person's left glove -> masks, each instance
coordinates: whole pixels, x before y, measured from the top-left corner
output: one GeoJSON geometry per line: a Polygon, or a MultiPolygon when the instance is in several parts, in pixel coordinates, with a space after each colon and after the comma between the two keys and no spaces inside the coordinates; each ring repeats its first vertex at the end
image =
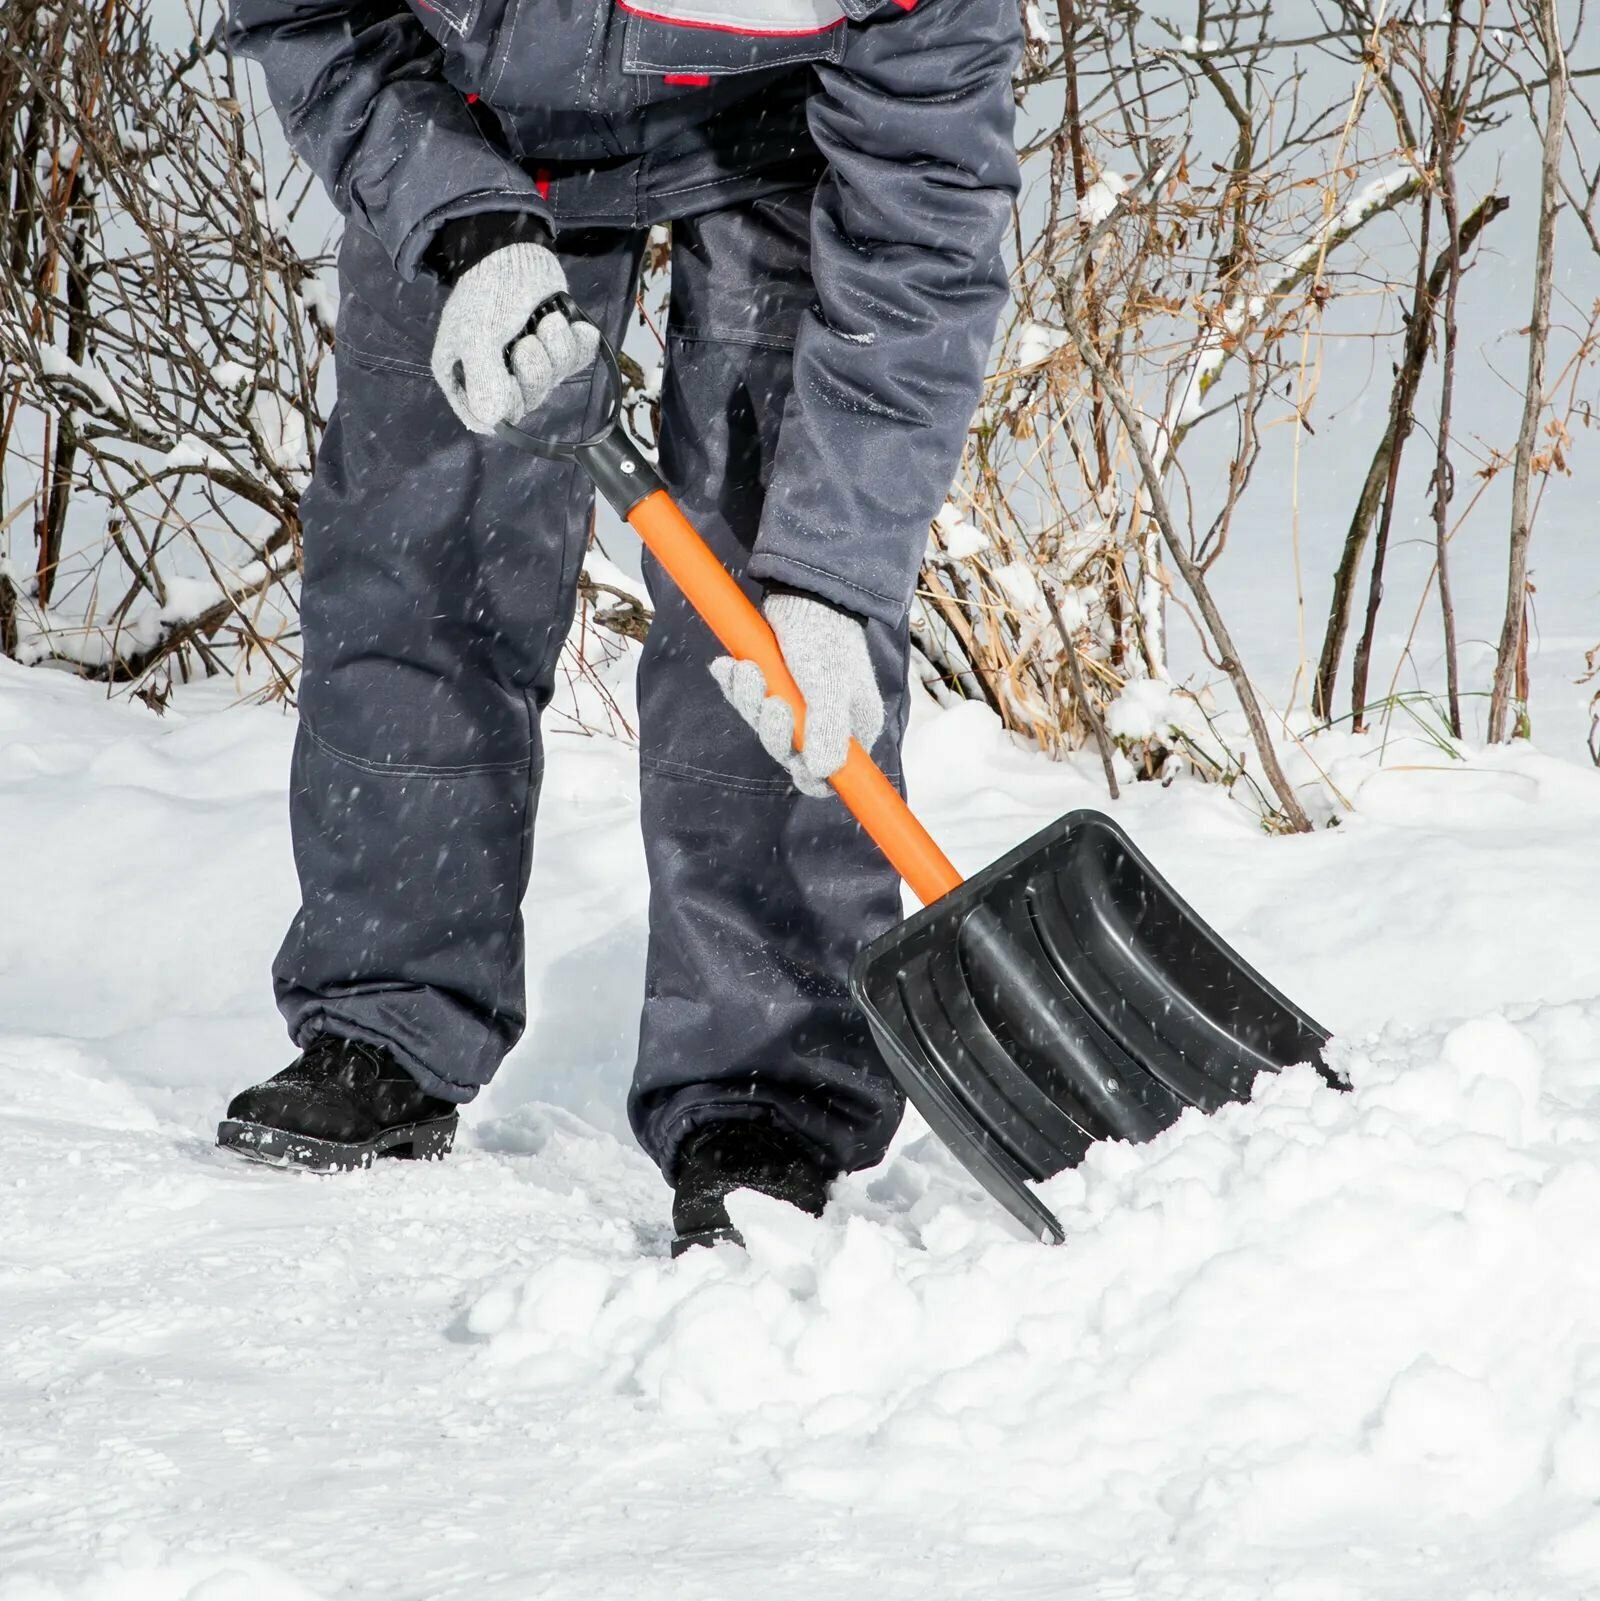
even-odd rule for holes
{"type": "Polygon", "coordinates": [[[806,704],[803,749],[794,749],[794,716],[787,702],[767,693],[765,675],[757,664],[724,656],[713,661],[709,669],[731,706],[755,731],[766,752],[787,769],[800,792],[819,799],[830,794],[828,780],[844,765],[852,736],[869,751],[885,725],[885,710],[870,658],[864,621],[821,600],[796,591],[769,593],[761,607],[806,704]]]}
{"type": "Polygon", "coordinates": [[[537,243],[519,242],[500,247],[466,270],[451,289],[441,314],[432,353],[432,373],[460,421],[473,432],[491,434],[498,423],[518,421],[539,408],[559,382],[590,367],[598,351],[599,333],[590,323],[573,323],[560,311],[550,311],[531,332],[527,327],[536,310],[568,287],[559,261],[552,251],[537,243]]]}

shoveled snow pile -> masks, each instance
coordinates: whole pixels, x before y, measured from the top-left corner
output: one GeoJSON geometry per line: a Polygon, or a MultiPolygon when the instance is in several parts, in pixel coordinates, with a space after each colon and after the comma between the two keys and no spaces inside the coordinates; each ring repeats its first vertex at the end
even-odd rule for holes
{"type": "Polygon", "coordinates": [[[136,1536],[128,1538],[117,1553],[100,1563],[79,1582],[63,1587],[26,1575],[8,1580],[0,1576],[0,1601],[319,1601],[317,1596],[283,1572],[249,1557],[196,1558],[171,1555],[159,1542],[136,1536]]]}
{"type": "Polygon", "coordinates": [[[1549,1573],[1542,1594],[1566,1594],[1560,1575],[1600,1575],[1600,1155],[1600,1005],[1481,1020],[1343,1055],[1355,1092],[1341,1096],[1305,1068],[1266,1085],[1254,1105],[1186,1120],[1150,1148],[1102,1147],[1082,1169],[1045,1187],[1070,1236],[1056,1252],[1003,1239],[981,1206],[913,1157],[849,1188],[834,1214],[819,1223],[756,1195],[736,1207],[750,1253],[727,1248],[675,1265],[630,1253],[558,1252],[492,1286],[474,1301],[465,1324],[509,1382],[540,1389],[615,1389],[660,1427],[709,1432],[753,1454],[788,1492],[866,1513],[883,1506],[965,1521],[984,1546],[1051,1549],[1074,1570],[1101,1572],[1129,1562],[1154,1594],[1193,1594],[1188,1579],[1217,1564],[1244,1570],[1217,1594],[1281,1594],[1280,1581],[1337,1567],[1360,1593],[1443,1596],[1537,1535],[1549,1573]]]}
{"type": "MultiPolygon", "coordinates": [[[[1217,787],[1130,785],[1116,812],[1190,902],[1337,1034],[1349,1095],[1298,1069],[1263,1084],[1254,1104],[1184,1121],[1148,1148],[1106,1147],[1043,1189],[1070,1236],[1058,1251],[1025,1242],[912,1118],[881,1169],[845,1180],[820,1222],[746,1195],[733,1203],[751,1245],[668,1260],[668,1192],[628,1140],[620,1106],[633,1046],[645,924],[630,752],[615,741],[554,737],[530,906],[530,1036],[470,1113],[453,1158],[324,1181],[251,1167],[215,1152],[211,1131],[228,1094],[287,1060],[266,968],[294,901],[282,797],[292,723],[211,687],[182,691],[163,720],[74,681],[0,664],[0,833],[10,842],[0,960],[0,1601],[298,1601],[364,1593],[413,1601],[929,1601],[1469,1601],[1581,1601],[1600,1586],[1600,774],[1520,748],[1448,762],[1426,741],[1321,740],[1294,771],[1311,782],[1313,755],[1356,809],[1310,837],[1271,839],[1217,787]]],[[[1107,805],[1095,763],[1049,764],[1016,748],[979,706],[915,715],[906,766],[933,828],[970,870],[1072,807],[1107,805]]]]}

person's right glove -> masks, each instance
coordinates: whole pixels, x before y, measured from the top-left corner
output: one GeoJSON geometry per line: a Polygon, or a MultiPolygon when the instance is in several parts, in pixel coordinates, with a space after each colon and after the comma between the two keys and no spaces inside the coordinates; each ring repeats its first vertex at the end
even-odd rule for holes
{"type": "Polygon", "coordinates": [[[432,353],[432,373],[460,421],[475,433],[491,434],[499,422],[515,423],[540,407],[559,382],[590,367],[598,352],[599,332],[587,322],[572,323],[561,311],[550,311],[530,333],[527,326],[536,310],[568,287],[555,253],[535,242],[516,242],[494,250],[463,273],[450,292],[441,313],[432,353]]]}
{"type": "Polygon", "coordinates": [[[809,594],[786,590],[769,593],[761,607],[806,704],[803,750],[794,749],[794,716],[786,700],[767,694],[765,675],[757,664],[724,656],[713,661],[709,669],[729,703],[755,731],[766,752],[786,768],[800,792],[819,799],[830,794],[828,780],[844,765],[852,736],[869,752],[885,725],[885,709],[870,658],[864,621],[809,594]]]}

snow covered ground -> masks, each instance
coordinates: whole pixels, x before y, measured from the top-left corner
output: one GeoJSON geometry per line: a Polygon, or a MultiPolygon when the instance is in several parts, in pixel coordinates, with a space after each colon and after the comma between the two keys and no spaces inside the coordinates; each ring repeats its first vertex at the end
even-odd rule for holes
{"type": "MultiPolygon", "coordinates": [[[[630,751],[609,741],[556,736],[531,902],[533,1027],[447,1161],[324,1181],[253,1168],[215,1152],[211,1130],[227,1094],[286,1060],[265,969],[294,899],[282,799],[292,723],[214,690],[185,691],[162,721],[64,677],[0,665],[0,830],[8,855],[0,933],[0,1601],[295,1601],[336,1596],[806,1601],[980,1596],[1059,1601],[1332,1601],[1594,1596],[1600,1576],[1600,773],[1523,749],[1449,763],[1428,743],[1317,747],[1357,811],[1309,838],[1267,839],[1238,804],[1196,784],[1134,789],[1117,810],[1152,856],[1243,951],[1333,1028],[1356,1092],[1339,1097],[1299,1070],[1269,1084],[1254,1105],[1183,1123],[1149,1148],[1108,1148],[1046,1188],[1071,1237],[1060,1251],[1022,1242],[923,1132],[910,1126],[882,1170],[848,1180],[820,1223],[744,1198],[750,1247],[667,1260],[668,1195],[622,1128],[644,929],[630,751]]],[[[1009,747],[980,709],[919,710],[908,767],[930,820],[962,865],[975,867],[1066,808],[1104,803],[1093,767],[1054,766],[1009,747]]]]}

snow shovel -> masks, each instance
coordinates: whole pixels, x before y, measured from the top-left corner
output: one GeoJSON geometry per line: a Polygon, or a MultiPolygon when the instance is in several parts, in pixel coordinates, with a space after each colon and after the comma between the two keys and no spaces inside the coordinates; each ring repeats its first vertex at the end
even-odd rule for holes
{"type": "MultiPolygon", "coordinates": [[[[1060,1244],[1064,1230],[1028,1186],[1079,1162],[1097,1139],[1149,1140],[1192,1106],[1206,1112],[1249,1097],[1257,1073],[1312,1062],[1331,1085],[1341,1081],[1318,1060],[1330,1036],[1227,946],[1174,891],[1111,818],[1092,811],[1073,811],[965,882],[866,751],[852,741],[846,764],[831,781],[834,789],[924,907],[864,949],[854,964],[850,988],[896,1081],[930,1126],[974,1177],[1036,1238],[1060,1244]]],[[[621,422],[622,385],[615,354],[602,336],[600,350],[614,397],[604,424],[583,440],[551,441],[505,423],[496,432],[504,442],[544,458],[576,462],[642,540],[731,656],[759,664],[769,689],[794,708],[797,740],[803,732],[804,702],[762,615],[681,512],[621,422]]],[[[583,315],[565,295],[556,302],[571,319],[583,315]]]]}

